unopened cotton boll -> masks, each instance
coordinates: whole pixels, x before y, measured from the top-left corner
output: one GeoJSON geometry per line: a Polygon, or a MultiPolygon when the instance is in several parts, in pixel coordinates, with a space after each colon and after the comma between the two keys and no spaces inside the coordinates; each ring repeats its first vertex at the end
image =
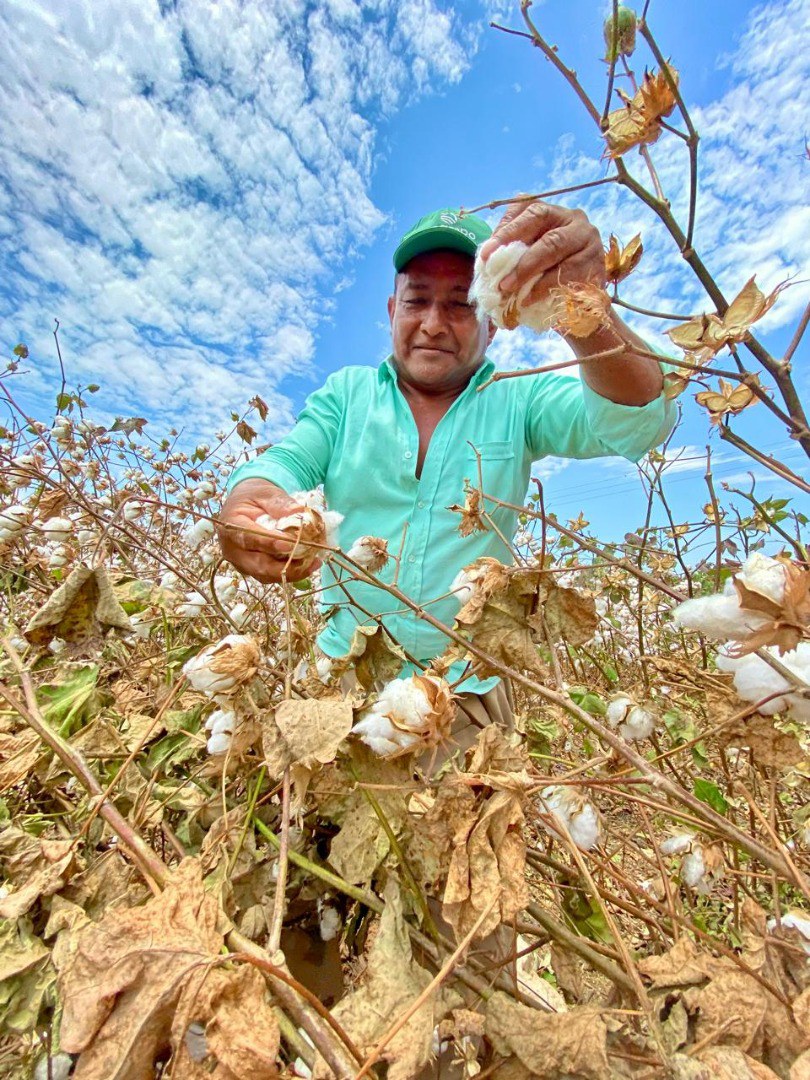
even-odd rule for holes
{"type": "Polygon", "coordinates": [[[73,524],[69,519],[62,517],[53,517],[39,524],[39,527],[49,541],[58,542],[62,542],[68,539],[73,529],[73,524]]]}
{"type": "MultiPolygon", "coordinates": [[[[571,786],[560,785],[544,788],[538,804],[540,809],[552,815],[555,823],[561,830],[568,833],[574,843],[582,850],[590,851],[600,844],[603,832],[601,816],[595,806],[581,793],[571,786]]],[[[554,829],[543,823],[547,831],[554,835],[554,829]]]]}

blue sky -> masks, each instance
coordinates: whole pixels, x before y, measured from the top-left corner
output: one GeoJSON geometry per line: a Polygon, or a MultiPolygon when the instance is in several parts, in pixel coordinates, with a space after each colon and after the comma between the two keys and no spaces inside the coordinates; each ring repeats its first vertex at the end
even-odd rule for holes
{"type": "MultiPolygon", "coordinates": [[[[306,394],[343,363],[378,364],[388,345],[386,309],[395,241],[422,213],[442,205],[474,205],[522,191],[547,189],[604,176],[599,139],[580,105],[543,57],[524,41],[487,28],[489,17],[520,28],[519,6],[499,0],[359,0],[207,2],[4,0],[0,8],[0,309],[6,350],[22,339],[32,350],[22,401],[34,412],[47,414],[58,381],[51,331],[57,316],[70,378],[103,385],[94,402],[101,415],[146,415],[155,434],[174,425],[205,441],[256,392],[272,406],[261,440],[276,439],[288,429],[306,394]]],[[[681,87],[701,134],[701,206],[696,246],[731,295],[754,273],[768,290],[787,277],[810,278],[810,161],[803,158],[810,62],[810,3],[804,0],[651,1],[649,19],[662,48],[681,72],[681,87]]],[[[578,201],[606,235],[613,230],[625,241],[641,230],[647,251],[622,293],[637,306],[689,312],[708,308],[673,247],[643,207],[608,187],[578,201]]],[[[542,462],[550,507],[566,518],[582,509],[602,534],[619,536],[638,523],[642,505],[634,469],[621,461],[566,463],[542,462]]],[[[546,0],[531,8],[534,19],[601,104],[605,90],[601,32],[606,0],[546,0]]],[[[670,491],[678,516],[694,518],[705,499],[700,478],[709,425],[687,391],[670,491]]],[[[519,331],[497,337],[492,356],[504,368],[562,359],[568,348],[557,338],[519,331]]],[[[759,405],[736,422],[741,433],[805,472],[801,452],[759,405]]],[[[810,291],[806,280],[788,290],[761,324],[764,340],[777,354],[785,347],[810,291]]],[[[665,135],[651,150],[676,214],[685,207],[685,159],[680,142],[665,135]]],[[[749,464],[713,437],[718,480],[744,481],[749,464]]],[[[779,482],[756,467],[759,494],[784,494],[779,482]]],[[[660,343],[660,326],[639,318],[633,327],[660,343]]],[[[797,379],[809,391],[805,347],[796,358],[797,379]]],[[[640,71],[648,58],[641,47],[633,60],[640,71]]]]}

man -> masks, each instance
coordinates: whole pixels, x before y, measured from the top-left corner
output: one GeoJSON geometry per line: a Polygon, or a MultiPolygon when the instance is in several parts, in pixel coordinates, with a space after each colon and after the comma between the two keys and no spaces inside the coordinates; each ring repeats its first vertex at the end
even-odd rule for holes
{"type": "MultiPolygon", "coordinates": [[[[500,284],[506,296],[536,278],[529,302],[543,299],[554,286],[587,282],[605,285],[604,253],[599,233],[582,212],[535,201],[512,204],[493,234],[482,219],[447,210],[427,215],[404,237],[393,256],[397,280],[388,304],[393,353],[379,368],[346,366],[309,397],[294,429],[283,441],[233,472],[218,531],[225,557],[243,572],[267,583],[306,577],[317,564],[314,560],[289,562],[290,545],[260,533],[255,521],[263,515],[279,518],[303,509],[289,494],[323,485],[328,507],[345,515],[339,538],[344,551],[361,535],[384,537],[393,556],[378,577],[391,583],[450,626],[459,602],[448,590],[459,569],[485,554],[511,563],[503,538],[513,538],[517,512],[487,504],[497,529],[459,537],[459,516],[447,508],[463,500],[464,480],[478,484],[478,453],[484,492],[522,506],[533,461],[546,455],[581,458],[617,454],[635,461],[665,438],[674,424],[674,407],[662,396],[663,378],[658,362],[633,350],[648,347],[614,314],[608,327],[570,342],[580,360],[626,345],[625,353],[581,365],[582,381],[551,373],[499,381],[478,392],[494,368],[485,355],[496,329],[490,320],[480,321],[468,298],[477,248],[486,260],[498,245],[520,240],[528,247],[513,273],[500,284]]],[[[355,626],[376,613],[409,655],[425,666],[445,649],[448,639],[375,586],[358,583],[326,562],[322,572],[323,609],[330,614],[317,644],[330,657],[346,654],[355,626]]],[[[449,681],[458,681],[467,720],[511,722],[509,691],[498,679],[465,678],[463,662],[450,669],[449,681]]],[[[475,730],[453,732],[463,746],[475,730]]]]}

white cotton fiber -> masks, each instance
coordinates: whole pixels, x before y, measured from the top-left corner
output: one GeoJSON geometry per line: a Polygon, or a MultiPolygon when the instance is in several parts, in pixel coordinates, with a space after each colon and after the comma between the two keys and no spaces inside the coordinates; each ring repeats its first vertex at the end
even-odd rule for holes
{"type": "Polygon", "coordinates": [[[500,328],[513,328],[514,322],[505,318],[505,312],[511,301],[515,303],[518,322],[539,331],[549,330],[554,324],[554,302],[546,298],[539,302],[528,305],[525,302],[537,279],[530,280],[516,293],[502,293],[499,288],[500,282],[513,271],[528,248],[522,241],[516,241],[496,248],[485,262],[479,254],[476,259],[474,275],[469,297],[476,306],[480,319],[488,315],[500,328]]]}
{"type": "Polygon", "coordinates": [[[770,622],[769,618],[763,614],[749,610],[741,610],[736,592],[734,594],[722,593],[688,600],[677,606],[672,612],[673,621],[685,629],[699,631],[721,640],[740,640],[770,622]]]}
{"type": "MultiPolygon", "coordinates": [[[[731,657],[721,651],[716,658],[717,670],[734,673],[734,688],[744,701],[757,702],[775,693],[782,695],[762,705],[758,711],[766,716],[789,709],[791,715],[795,720],[810,723],[810,700],[795,692],[786,679],[755,654],[750,654],[740,658],[731,657]]],[[[810,685],[810,643],[802,642],[796,648],[779,657],[776,648],[765,650],[779,660],[782,665],[810,685]]]]}
{"type": "MultiPolygon", "coordinates": [[[[563,831],[567,832],[573,842],[582,850],[590,851],[601,843],[602,831],[601,816],[595,806],[574,787],[566,785],[545,787],[537,804],[542,811],[552,814],[558,827],[563,831]]],[[[553,830],[544,824],[545,829],[553,834],[553,830]]]]}
{"type": "Polygon", "coordinates": [[[744,586],[769,598],[778,604],[782,604],[786,582],[785,565],[779,561],[759,553],[754,553],[748,559],[737,576],[744,586]]]}
{"type": "Polygon", "coordinates": [[[392,680],[384,686],[377,700],[354,726],[353,732],[377,754],[386,756],[414,746],[421,741],[419,735],[402,729],[411,728],[418,731],[431,711],[432,707],[425,693],[413,678],[392,680]]]}

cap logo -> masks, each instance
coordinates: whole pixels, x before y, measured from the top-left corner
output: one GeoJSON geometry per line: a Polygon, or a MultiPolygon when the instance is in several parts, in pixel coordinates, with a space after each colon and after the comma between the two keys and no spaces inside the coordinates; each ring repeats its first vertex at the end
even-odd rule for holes
{"type": "Polygon", "coordinates": [[[458,215],[450,212],[445,212],[440,215],[440,219],[443,224],[450,225],[455,225],[458,220],[458,215]]]}

